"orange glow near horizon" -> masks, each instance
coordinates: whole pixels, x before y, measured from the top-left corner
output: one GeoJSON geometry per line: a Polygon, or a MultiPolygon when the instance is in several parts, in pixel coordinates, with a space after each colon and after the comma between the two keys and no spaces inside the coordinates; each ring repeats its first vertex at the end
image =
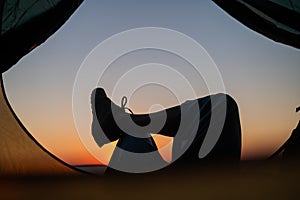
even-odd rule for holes
{"type": "MultiPolygon", "coordinates": [[[[73,141],[72,148],[63,147],[59,148],[49,147],[46,149],[53,153],[61,159],[68,163],[72,165],[106,165],[108,164],[117,143],[117,141],[112,142],[107,144],[100,148],[99,146],[99,152],[101,152],[101,162],[96,158],[84,147],[82,143],[78,143],[73,141]]],[[[267,145],[265,139],[264,141],[263,136],[260,137],[256,136],[243,143],[242,155],[242,159],[252,159],[263,158],[267,156],[272,152],[275,152],[276,150],[282,143],[275,142],[269,141],[267,145]],[[260,147],[254,150],[251,146],[255,146],[255,145],[260,147]]],[[[159,153],[165,161],[170,162],[172,159],[172,150],[173,138],[157,135],[154,134],[153,137],[158,148],[159,153]]],[[[284,141],[286,140],[288,136],[286,138],[281,134],[280,138],[284,141]]],[[[279,136],[280,134],[275,134],[279,136]]]]}
{"type": "MultiPolygon", "coordinates": [[[[280,147],[289,136],[292,130],[295,128],[297,120],[297,115],[295,115],[293,110],[288,112],[292,119],[283,120],[279,113],[287,112],[279,109],[275,110],[272,110],[272,105],[268,107],[264,104],[260,105],[252,99],[253,105],[238,97],[236,99],[239,104],[242,133],[242,159],[244,160],[264,158],[268,157],[271,153],[276,151],[278,147],[280,147]],[[264,115],[259,111],[265,110],[264,115]],[[254,109],[255,105],[258,109],[254,109]]],[[[99,156],[98,159],[93,156],[91,152],[89,152],[79,137],[71,118],[67,115],[65,110],[65,114],[60,114],[64,119],[52,117],[57,125],[55,126],[50,126],[41,120],[40,126],[33,127],[33,130],[27,129],[31,133],[44,133],[42,134],[34,134],[33,136],[49,151],[64,161],[72,165],[107,165],[109,161],[117,142],[117,141],[107,144],[102,147],[95,150],[99,156]]],[[[162,158],[168,162],[170,162],[172,155],[172,138],[154,134],[152,135],[156,143],[162,158]]],[[[83,119],[84,123],[90,126],[90,119],[83,119]]],[[[49,115],[52,113],[49,110],[49,115]]]]}
{"type": "MultiPolygon", "coordinates": [[[[75,150],[76,152],[73,150],[71,154],[66,156],[71,164],[74,165],[82,165],[83,163],[87,163],[90,165],[108,165],[114,150],[118,141],[117,139],[116,141],[103,145],[104,146],[100,148],[101,154],[101,161],[98,160],[91,155],[86,149],[82,148],[84,146],[82,146],[75,150]]],[[[172,150],[173,138],[159,135],[153,134],[153,139],[154,139],[157,146],[159,152],[163,159],[168,162],[171,162],[172,158],[172,150]]]]}
{"type": "Polygon", "coordinates": [[[172,154],[173,138],[171,137],[162,136],[162,135],[153,134],[152,136],[157,146],[159,152],[162,157],[165,161],[170,163],[172,160],[172,154]]]}

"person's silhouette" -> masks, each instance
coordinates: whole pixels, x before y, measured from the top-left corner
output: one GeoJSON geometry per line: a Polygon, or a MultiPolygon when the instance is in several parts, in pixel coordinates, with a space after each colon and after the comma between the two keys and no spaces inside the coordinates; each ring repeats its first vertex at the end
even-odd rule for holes
{"type": "MultiPolygon", "coordinates": [[[[117,146],[127,151],[138,153],[144,153],[158,150],[151,136],[141,138],[132,136],[121,129],[115,121],[128,117],[136,124],[140,126],[147,126],[153,119],[159,121],[163,117],[167,116],[163,127],[159,130],[149,130],[146,134],[154,133],[172,137],[175,137],[172,150],[173,158],[177,158],[173,164],[179,163],[184,164],[197,163],[201,160],[220,161],[220,160],[233,161],[239,161],[241,154],[241,131],[238,107],[233,98],[225,94],[218,94],[184,102],[183,104],[169,108],[165,110],[154,113],[137,115],[125,112],[125,105],[119,106],[112,102],[107,96],[103,88],[95,88],[92,93],[92,102],[93,118],[92,133],[95,140],[99,146],[112,141],[119,139],[117,146]],[[213,123],[224,123],[220,136],[215,145],[205,158],[199,160],[199,151],[209,128],[211,123],[212,112],[217,119],[213,123]],[[193,131],[196,135],[191,143],[185,141],[193,131]],[[186,148],[186,151],[177,159],[178,153],[186,148]],[[201,116],[193,114],[195,110],[199,110],[201,116]],[[180,128],[184,134],[177,135],[180,128]],[[225,116],[221,114],[225,110],[225,116]],[[222,115],[224,119],[222,122],[222,115]]],[[[116,152],[112,158],[116,157],[116,152]]]]}

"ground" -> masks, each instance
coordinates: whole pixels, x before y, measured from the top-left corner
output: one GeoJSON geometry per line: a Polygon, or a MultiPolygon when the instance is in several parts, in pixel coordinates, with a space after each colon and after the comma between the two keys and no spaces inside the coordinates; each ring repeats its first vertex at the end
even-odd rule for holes
{"type": "Polygon", "coordinates": [[[132,174],[117,176],[98,176],[83,174],[79,175],[51,176],[45,176],[2,177],[0,180],[0,192],[2,199],[37,199],[35,198],[51,199],[110,199],[189,199],[193,198],[202,199],[298,199],[300,186],[299,182],[300,178],[299,162],[283,162],[280,160],[273,160],[271,161],[259,161],[243,162],[237,167],[232,168],[226,165],[211,166],[169,172],[163,171],[138,175],[132,174]]]}

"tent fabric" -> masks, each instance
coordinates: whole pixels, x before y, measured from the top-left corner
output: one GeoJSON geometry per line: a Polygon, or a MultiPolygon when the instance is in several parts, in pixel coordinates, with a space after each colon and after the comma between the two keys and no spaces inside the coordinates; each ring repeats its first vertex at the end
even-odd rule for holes
{"type": "Polygon", "coordinates": [[[36,0],[1,0],[0,4],[1,30],[0,46],[1,50],[1,58],[0,69],[2,73],[18,62],[21,58],[42,43],[63,25],[66,21],[81,4],[84,0],[44,0],[40,1],[36,0]]]}
{"type": "MultiPolygon", "coordinates": [[[[0,72],[2,73],[18,62],[21,58],[43,42],[56,31],[59,29],[81,4],[83,0],[4,0],[0,0],[0,27],[1,31],[0,44],[1,55],[0,72]]],[[[296,48],[300,48],[300,25],[298,22],[300,18],[300,2],[296,0],[262,0],[258,1],[250,0],[212,0],[219,6],[242,23],[255,31],[264,35],[269,38],[278,42],[292,46],[296,48]]]]}
{"type": "Polygon", "coordinates": [[[1,34],[3,34],[14,27],[18,27],[22,25],[32,18],[37,16],[43,13],[45,9],[46,8],[50,9],[55,7],[59,1],[58,0],[54,1],[41,1],[33,0],[29,1],[9,0],[11,1],[6,1],[3,8],[2,19],[3,25],[2,23],[1,34]]]}
{"type": "Polygon", "coordinates": [[[24,176],[35,175],[52,176],[56,175],[61,176],[74,175],[78,175],[80,174],[78,170],[66,163],[61,160],[52,154],[39,144],[25,129],[12,111],[12,108],[9,106],[4,89],[3,80],[0,76],[0,111],[1,115],[0,120],[0,147],[1,151],[0,156],[0,177],[5,176],[24,176]]]}
{"type": "Polygon", "coordinates": [[[300,47],[300,25],[299,21],[300,17],[300,1],[296,0],[240,0],[213,0],[215,3],[233,17],[251,29],[273,40],[299,49],[300,47]]]}

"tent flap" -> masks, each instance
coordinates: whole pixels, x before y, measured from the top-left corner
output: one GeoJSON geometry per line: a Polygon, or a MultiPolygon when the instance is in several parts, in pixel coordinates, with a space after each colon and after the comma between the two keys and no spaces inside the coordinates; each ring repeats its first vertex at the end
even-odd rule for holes
{"type": "Polygon", "coordinates": [[[1,1],[1,37],[0,42],[1,54],[1,64],[0,68],[2,73],[18,62],[21,58],[43,42],[61,27],[80,5],[84,0],[50,0],[46,1],[28,0],[15,0],[11,1],[7,0],[5,1],[1,1]]]}
{"type": "Polygon", "coordinates": [[[299,49],[300,47],[300,26],[299,22],[300,16],[300,2],[293,0],[262,0],[258,1],[250,0],[213,0],[215,3],[233,17],[246,26],[255,31],[273,40],[299,49]]]}

